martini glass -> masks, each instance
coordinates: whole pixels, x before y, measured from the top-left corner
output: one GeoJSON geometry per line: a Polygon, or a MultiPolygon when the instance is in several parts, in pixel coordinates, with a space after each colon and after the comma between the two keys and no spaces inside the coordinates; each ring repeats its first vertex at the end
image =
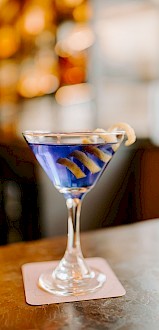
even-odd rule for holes
{"type": "Polygon", "coordinates": [[[39,131],[25,131],[23,135],[29,146],[40,164],[58,191],[64,195],[68,211],[68,235],[66,251],[63,257],[55,269],[50,269],[41,275],[39,279],[39,286],[43,289],[53,294],[65,296],[87,294],[100,288],[106,282],[106,275],[97,269],[90,269],[82,253],[80,241],[80,218],[81,204],[84,197],[95,185],[120,145],[124,137],[124,131],[108,132],[95,131],[89,132],[54,133],[39,131]]]}

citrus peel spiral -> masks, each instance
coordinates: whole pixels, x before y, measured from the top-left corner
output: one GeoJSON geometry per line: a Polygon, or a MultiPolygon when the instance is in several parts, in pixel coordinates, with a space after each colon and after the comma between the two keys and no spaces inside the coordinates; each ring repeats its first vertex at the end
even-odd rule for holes
{"type": "Polygon", "coordinates": [[[90,172],[94,174],[95,173],[99,172],[101,169],[98,165],[83,152],[81,151],[76,150],[69,155],[72,156],[79,160],[84,166],[88,168],[90,172]]]}
{"type": "Polygon", "coordinates": [[[121,122],[117,123],[112,126],[108,129],[108,132],[114,132],[119,130],[120,132],[120,130],[125,131],[125,136],[126,134],[127,140],[125,141],[125,145],[128,146],[132,145],[136,140],[136,137],[134,129],[128,124],[124,122],[121,122]]]}
{"type": "MultiPolygon", "coordinates": [[[[99,159],[105,163],[108,163],[113,156],[101,151],[97,146],[93,146],[93,143],[95,143],[95,138],[99,137],[106,143],[112,143],[111,147],[115,153],[118,149],[125,135],[126,137],[125,146],[129,146],[135,142],[136,138],[135,132],[132,127],[128,124],[124,122],[120,122],[110,127],[107,131],[101,128],[98,128],[94,130],[95,135],[91,139],[86,137],[82,139],[82,144],[85,144],[84,151],[75,150],[67,157],[73,157],[79,161],[83,165],[92,173],[94,174],[100,171],[101,169],[89,156],[88,154],[92,154],[99,159]],[[120,141],[118,140],[120,136],[120,141]]],[[[86,175],[76,163],[68,158],[59,158],[56,162],[68,168],[77,179],[83,179],[86,175]]]]}
{"type": "Polygon", "coordinates": [[[57,160],[57,164],[58,163],[66,167],[74,174],[77,179],[80,179],[85,177],[86,176],[84,172],[80,169],[81,168],[69,159],[67,158],[60,158],[57,160]]]}

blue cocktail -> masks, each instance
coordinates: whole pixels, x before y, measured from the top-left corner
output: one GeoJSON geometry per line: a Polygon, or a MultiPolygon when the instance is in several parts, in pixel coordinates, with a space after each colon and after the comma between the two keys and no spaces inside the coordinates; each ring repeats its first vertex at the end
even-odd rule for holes
{"type": "Polygon", "coordinates": [[[64,193],[66,198],[70,197],[82,197],[84,193],[88,192],[95,184],[105,169],[115,152],[114,148],[117,143],[86,144],[65,145],[40,143],[29,143],[29,145],[36,157],[40,164],[43,168],[56,188],[61,192],[64,193]]]}
{"type": "MultiPolygon", "coordinates": [[[[122,142],[125,134],[124,130],[110,132],[98,130],[93,132],[54,133],[44,132],[37,132],[27,131],[23,133],[25,139],[42,167],[54,185],[60,192],[64,194],[68,211],[68,234],[67,247],[64,256],[54,270],[49,270],[41,275],[39,279],[39,284],[41,288],[53,294],[60,295],[80,295],[95,291],[102,286],[106,279],[106,276],[96,269],[90,269],[83,257],[80,244],[80,217],[81,203],[83,198],[89,190],[93,188],[122,142]]],[[[134,141],[134,135],[130,142],[134,141]]]]}

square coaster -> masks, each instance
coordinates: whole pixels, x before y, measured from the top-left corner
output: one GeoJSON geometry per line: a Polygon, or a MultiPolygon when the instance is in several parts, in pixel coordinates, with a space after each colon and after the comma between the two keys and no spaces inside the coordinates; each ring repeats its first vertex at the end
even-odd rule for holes
{"type": "Polygon", "coordinates": [[[38,287],[38,279],[41,274],[50,268],[55,268],[59,261],[27,263],[22,266],[22,271],[26,301],[29,305],[40,305],[58,303],[70,302],[84,300],[97,299],[115,297],[123,296],[126,292],[124,288],[118,279],[105,259],[96,257],[94,258],[86,258],[86,261],[91,268],[95,268],[103,272],[106,276],[106,281],[104,285],[99,289],[95,292],[86,295],[74,296],[56,296],[46,292],[38,287]]]}

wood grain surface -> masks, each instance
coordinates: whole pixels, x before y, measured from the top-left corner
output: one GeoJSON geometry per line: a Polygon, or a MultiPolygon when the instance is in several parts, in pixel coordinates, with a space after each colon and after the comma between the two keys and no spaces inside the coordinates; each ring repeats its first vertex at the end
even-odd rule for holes
{"type": "Polygon", "coordinates": [[[26,304],[25,300],[21,269],[21,265],[28,262],[51,260],[59,260],[63,255],[66,244],[66,238],[60,237],[24,243],[18,243],[0,247],[0,329],[5,330],[5,329],[36,330],[86,329],[139,330],[157,330],[159,326],[159,222],[157,219],[138,223],[88,232],[83,233],[81,237],[83,253],[85,257],[89,257],[98,256],[106,259],[127,291],[126,296],[115,298],[84,301],[69,303],[55,304],[40,306],[30,306],[26,304]]]}

